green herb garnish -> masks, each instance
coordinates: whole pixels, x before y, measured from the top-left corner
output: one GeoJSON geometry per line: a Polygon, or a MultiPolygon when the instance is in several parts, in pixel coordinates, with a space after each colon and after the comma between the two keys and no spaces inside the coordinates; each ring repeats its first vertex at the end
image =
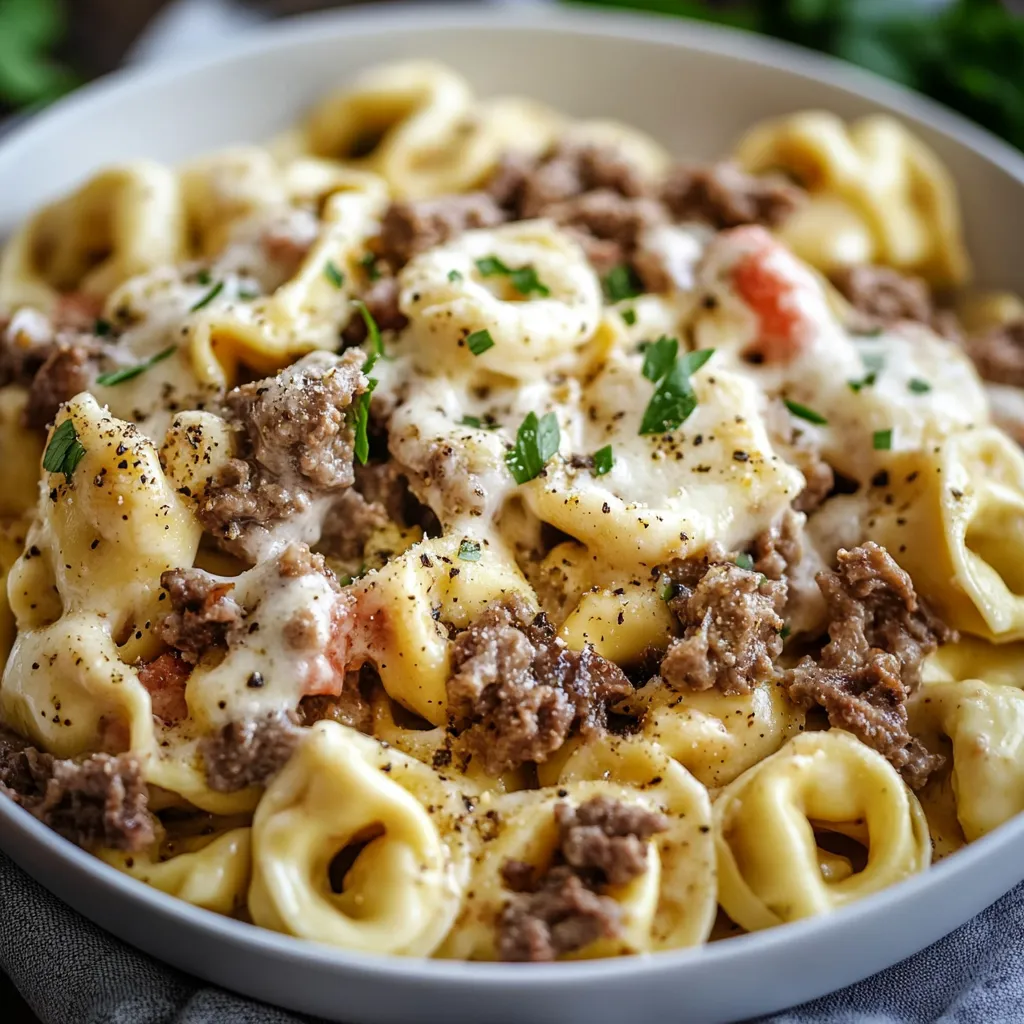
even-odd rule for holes
{"type": "Polygon", "coordinates": [[[481,329],[470,334],[466,339],[466,345],[474,356],[478,356],[494,347],[495,343],[490,333],[487,329],[481,329]]]}
{"type": "Polygon", "coordinates": [[[611,445],[607,445],[594,453],[593,458],[593,471],[595,476],[602,476],[610,472],[614,465],[614,460],[613,449],[611,445]]]}
{"type": "Polygon", "coordinates": [[[714,353],[713,349],[700,350],[679,356],[677,341],[663,338],[647,349],[644,362],[644,377],[655,379],[648,374],[657,371],[664,371],[658,380],[654,393],[645,411],[639,431],[640,435],[659,434],[675,429],[690,416],[697,406],[697,399],[690,380],[691,375],[701,368],[714,353]],[[672,355],[671,363],[665,371],[668,353],[672,355]]]}
{"type": "Polygon", "coordinates": [[[72,474],[86,453],[85,449],[80,442],[72,420],[70,418],[63,421],[54,431],[43,457],[43,468],[52,473],[63,473],[67,484],[71,482],[72,474]]]}
{"type": "Polygon", "coordinates": [[[676,585],[670,579],[664,578],[659,588],[659,595],[662,600],[666,602],[676,595],[676,585]]]}
{"type": "Polygon", "coordinates": [[[784,624],[783,628],[779,632],[779,637],[784,640],[788,639],[791,634],[791,628],[789,624],[784,624]]]}
{"type": "Polygon", "coordinates": [[[498,429],[500,425],[489,417],[482,420],[478,417],[468,415],[464,415],[460,421],[462,425],[478,429],[493,430],[498,429]]]}
{"type": "Polygon", "coordinates": [[[602,284],[605,295],[610,303],[615,303],[642,295],[642,285],[634,270],[628,264],[621,264],[612,269],[602,280],[602,284]]]}
{"type": "Polygon", "coordinates": [[[106,337],[112,334],[113,328],[109,321],[100,318],[95,321],[93,332],[97,337],[106,337]]]}
{"type": "Polygon", "coordinates": [[[461,541],[458,553],[459,559],[466,561],[479,561],[481,557],[481,545],[476,542],[465,539],[461,541]]]}
{"type": "Polygon", "coordinates": [[[892,441],[892,436],[893,430],[891,428],[873,432],[873,446],[874,450],[882,451],[891,449],[892,441]]]}
{"type": "Polygon", "coordinates": [[[212,276],[210,270],[206,268],[202,268],[197,272],[196,277],[197,283],[203,286],[208,286],[212,280],[212,276]]]}
{"type": "Polygon", "coordinates": [[[816,411],[799,403],[785,399],[784,404],[791,414],[796,417],[817,425],[824,425],[828,423],[828,419],[816,411]]]}
{"type": "Polygon", "coordinates": [[[516,269],[511,269],[495,256],[488,256],[475,261],[478,272],[485,278],[495,276],[507,276],[514,289],[524,296],[528,296],[535,292],[541,296],[550,296],[550,289],[539,280],[535,269],[531,265],[516,269]]]}
{"type": "Polygon", "coordinates": [[[454,283],[463,280],[463,275],[458,269],[453,269],[448,272],[447,277],[448,281],[454,283]]]}
{"type": "Polygon", "coordinates": [[[642,367],[642,374],[648,380],[656,383],[670,371],[678,353],[678,340],[663,336],[656,341],[648,344],[644,347],[644,359],[642,367]]]}
{"type": "Polygon", "coordinates": [[[637,318],[635,310],[631,308],[624,309],[621,314],[623,321],[629,326],[635,325],[637,318]]]}
{"type": "Polygon", "coordinates": [[[148,359],[129,367],[124,368],[99,375],[96,379],[96,383],[103,386],[113,386],[132,379],[140,375],[155,365],[169,358],[177,349],[177,345],[171,345],[148,359]]]}
{"type": "Polygon", "coordinates": [[[372,252],[368,252],[360,259],[360,263],[371,281],[376,281],[382,276],[378,266],[377,257],[372,252]]]}
{"type": "Polygon", "coordinates": [[[560,429],[554,413],[550,412],[539,418],[532,412],[527,415],[518,429],[515,445],[505,454],[505,462],[511,474],[518,484],[523,484],[537,477],[551,458],[557,452],[560,439],[560,429]]]}
{"type": "Polygon", "coordinates": [[[743,552],[736,556],[735,563],[741,569],[749,571],[753,569],[754,561],[752,557],[749,553],[743,552]]]}
{"type": "Polygon", "coordinates": [[[927,381],[917,378],[912,378],[908,383],[908,390],[915,394],[924,394],[932,391],[932,386],[927,381]]]}
{"type": "MultiPolygon", "coordinates": [[[[374,363],[378,356],[386,358],[382,339],[379,327],[364,301],[355,298],[353,305],[359,310],[367,330],[367,337],[369,341],[374,363]]],[[[364,372],[368,372],[364,365],[364,372]]]]}
{"type": "Polygon", "coordinates": [[[199,310],[210,304],[224,289],[224,281],[218,281],[194,304],[190,308],[190,312],[194,312],[199,310]]]}
{"type": "Polygon", "coordinates": [[[333,260],[328,260],[324,266],[323,273],[325,277],[335,288],[340,289],[343,287],[345,280],[345,275],[333,260]]]}

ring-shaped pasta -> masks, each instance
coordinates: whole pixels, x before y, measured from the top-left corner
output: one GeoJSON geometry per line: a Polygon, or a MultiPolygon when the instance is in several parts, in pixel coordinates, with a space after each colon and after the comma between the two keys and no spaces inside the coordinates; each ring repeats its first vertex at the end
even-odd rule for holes
{"type": "Polygon", "coordinates": [[[642,715],[641,735],[658,744],[710,790],[725,786],[745,771],[775,752],[803,729],[806,712],[790,701],[780,683],[771,681],[757,685],[747,694],[727,697],[716,690],[683,693],[672,689],[660,680],[653,680],[615,707],[615,711],[629,715],[642,715]]]}
{"type": "Polygon", "coordinates": [[[601,321],[601,287],[579,244],[546,220],[518,222],[493,229],[469,231],[453,241],[414,257],[399,275],[401,311],[410,319],[410,329],[417,342],[416,357],[430,371],[443,364],[450,371],[486,370],[521,379],[542,376],[554,359],[588,343],[601,321]],[[494,345],[476,356],[466,339],[479,331],[487,331],[494,345]],[[536,280],[525,282],[486,263],[493,259],[512,272],[531,267],[536,280]]]}
{"type": "Polygon", "coordinates": [[[226,915],[232,914],[244,904],[251,873],[251,829],[244,827],[224,832],[199,848],[163,859],[153,850],[131,853],[104,849],[96,852],[99,857],[112,866],[144,883],[196,906],[226,915]]]}
{"type": "Polygon", "coordinates": [[[967,841],[972,842],[996,828],[1024,809],[1024,691],[1017,686],[1000,685],[972,679],[953,683],[928,683],[920,689],[909,706],[912,728],[918,731],[933,729],[949,738],[952,744],[952,786],[956,803],[956,815],[967,841]]]}
{"type": "Polygon", "coordinates": [[[647,871],[629,883],[607,887],[607,893],[621,908],[622,933],[616,938],[600,939],[561,959],[579,959],[646,952],[699,944],[707,939],[715,918],[716,898],[714,850],[710,834],[711,808],[706,789],[659,749],[626,741],[599,742],[578,747],[565,764],[556,787],[495,798],[481,804],[467,826],[478,833],[473,869],[462,912],[438,955],[463,959],[496,959],[496,922],[508,897],[500,872],[507,860],[524,861],[543,871],[550,863],[558,841],[553,809],[560,802],[579,804],[598,795],[660,811],[669,818],[669,829],[652,837],[647,844],[647,871]]]}
{"type": "Polygon", "coordinates": [[[151,161],[137,161],[101,171],[74,193],[42,209],[15,233],[0,255],[0,305],[13,309],[26,304],[50,312],[62,293],[83,292],[99,301],[128,278],[163,264],[172,264],[183,256],[185,219],[177,177],[172,171],[151,161]]]}
{"type": "Polygon", "coordinates": [[[385,690],[392,699],[436,726],[446,725],[446,683],[450,673],[450,642],[447,625],[464,628],[491,603],[516,596],[537,609],[537,599],[510,556],[490,543],[480,544],[480,558],[474,561],[458,558],[463,539],[457,533],[415,545],[383,568],[360,579],[354,587],[361,619],[369,623],[367,658],[375,664],[385,690]]]}
{"type": "Polygon", "coordinates": [[[459,191],[476,183],[473,178],[480,173],[478,167],[470,167],[468,179],[459,158],[463,154],[459,134],[470,134],[472,127],[469,118],[474,98],[466,80],[444,66],[429,61],[415,60],[386,65],[368,70],[319,103],[310,114],[304,126],[304,145],[309,153],[380,173],[398,197],[419,198],[459,191]]]}
{"type": "Polygon", "coordinates": [[[872,538],[888,549],[911,575],[917,588],[952,627],[1000,643],[1024,639],[1024,455],[1015,443],[995,427],[959,433],[920,453],[907,453],[893,460],[888,472],[890,481],[867,516],[872,538]]]}
{"type": "Polygon", "coordinates": [[[290,934],[360,951],[404,955],[430,955],[446,935],[458,911],[469,863],[462,838],[453,828],[462,805],[456,791],[423,764],[334,722],[319,722],[311,730],[283,770],[269,786],[256,812],[252,829],[254,866],[248,904],[255,924],[290,934]],[[331,889],[330,866],[337,855],[353,844],[362,844],[337,893],[331,889]]]}
{"type": "Polygon", "coordinates": [[[719,901],[730,918],[749,932],[835,910],[927,868],[931,855],[927,823],[919,802],[885,758],[846,732],[831,730],[798,735],[773,755],[744,772],[718,795],[714,804],[714,833],[718,853],[719,901]],[[814,828],[864,836],[868,859],[863,869],[835,882],[824,878],[814,828]]]}

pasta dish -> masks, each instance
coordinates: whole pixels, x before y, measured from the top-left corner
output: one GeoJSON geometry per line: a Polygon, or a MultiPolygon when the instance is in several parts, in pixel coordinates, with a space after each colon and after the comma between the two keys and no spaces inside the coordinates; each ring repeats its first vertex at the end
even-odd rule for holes
{"type": "Polygon", "coordinates": [[[6,476],[0,499],[0,791],[38,819],[124,873],[193,904],[290,935],[377,954],[520,962],[609,957],[691,946],[828,912],[915,874],[1024,810],[1024,304],[1014,295],[972,288],[953,181],[934,153],[899,122],[881,113],[852,122],[814,110],[753,126],[721,164],[682,162],[624,123],[570,119],[527,98],[478,98],[452,69],[416,60],[366,71],[266,146],[239,145],[171,167],[142,159],[107,168],[24,221],[0,256],[0,436],[6,476]]]}

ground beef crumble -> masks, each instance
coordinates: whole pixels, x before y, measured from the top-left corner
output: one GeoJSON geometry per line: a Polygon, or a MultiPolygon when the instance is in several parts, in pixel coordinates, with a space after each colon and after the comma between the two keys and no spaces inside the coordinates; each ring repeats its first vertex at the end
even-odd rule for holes
{"type": "Polygon", "coordinates": [[[922,278],[904,274],[892,268],[878,265],[864,265],[845,268],[832,272],[831,280],[853,308],[854,314],[850,327],[855,332],[868,332],[890,327],[901,321],[914,321],[930,326],[939,334],[953,340],[961,340],[961,332],[958,320],[952,311],[936,308],[929,286],[922,278]]]}
{"type": "Polygon", "coordinates": [[[622,933],[618,903],[602,892],[607,885],[623,885],[643,874],[648,867],[646,842],[654,835],[667,829],[669,821],[661,813],[598,796],[575,808],[565,803],[556,804],[554,814],[560,838],[552,865],[538,877],[532,866],[520,861],[507,861],[502,869],[503,882],[513,894],[501,913],[497,924],[499,956],[506,961],[552,961],[562,954],[580,949],[601,937],[614,938],[622,933]]]}
{"type": "Polygon", "coordinates": [[[154,820],[147,807],[148,793],[139,759],[133,754],[94,754],[81,761],[58,759],[33,747],[9,730],[0,727],[0,792],[9,797],[55,831],[76,844],[86,848],[103,847],[132,851],[142,849],[155,841],[154,820]]]}
{"type": "Polygon", "coordinates": [[[773,579],[758,571],[751,571],[729,562],[697,560],[671,563],[663,570],[677,590],[667,604],[682,626],[683,636],[672,640],[661,662],[660,675],[672,688],[699,691],[716,688],[726,695],[747,694],[757,684],[775,677],[774,661],[782,651],[783,643],[780,634],[785,624],[779,613],[785,604],[787,589],[783,579],[773,579]]]}
{"type": "Polygon", "coordinates": [[[234,598],[234,584],[217,579],[205,571],[194,568],[180,568],[165,571],[161,576],[161,587],[167,592],[171,609],[160,625],[160,636],[163,641],[180,652],[183,659],[193,664],[210,648],[227,646],[229,636],[238,629],[244,618],[244,611],[234,598]]]}
{"type": "Polygon", "coordinates": [[[817,581],[829,612],[829,640],[817,660],[806,655],[795,668],[786,671],[782,679],[791,699],[805,707],[823,706],[832,726],[847,730],[886,757],[914,789],[923,786],[929,774],[943,764],[943,757],[932,754],[908,732],[906,700],[919,684],[922,660],[942,643],[956,637],[916,596],[909,575],[877,544],[869,542],[860,547],[838,552],[838,569],[818,574],[817,581]]]}
{"type": "Polygon", "coordinates": [[[302,732],[293,716],[282,713],[271,713],[260,719],[227,723],[217,734],[202,741],[200,749],[204,760],[207,783],[213,791],[225,793],[234,792],[253,786],[266,784],[286,763],[298,745],[302,732]]]}
{"type": "Polygon", "coordinates": [[[725,229],[747,224],[760,224],[770,227],[778,226],[797,210],[806,198],[805,190],[780,177],[758,177],[747,174],[730,162],[708,165],[677,163],[670,172],[661,188],[661,199],[677,221],[697,221],[707,223],[718,229],[725,229]]]}
{"type": "Polygon", "coordinates": [[[366,392],[369,383],[360,369],[366,357],[359,349],[351,349],[340,357],[320,352],[308,355],[274,377],[237,387],[225,397],[225,409],[234,428],[238,446],[237,457],[230,459],[198,503],[197,513],[203,526],[230,552],[251,562],[257,560],[268,528],[309,508],[314,499],[339,492],[353,483],[354,432],[346,413],[357,396],[366,392]]]}
{"type": "Polygon", "coordinates": [[[1024,318],[976,333],[967,339],[966,348],[981,377],[987,381],[1020,387],[1024,387],[1024,318]]]}
{"type": "Polygon", "coordinates": [[[454,637],[447,691],[451,734],[459,735],[490,776],[495,776],[529,761],[543,762],[564,743],[574,725],[586,736],[600,732],[605,725],[607,704],[633,692],[626,675],[615,664],[596,654],[589,644],[582,652],[571,651],[558,637],[543,613],[535,617],[520,599],[512,598],[490,606],[469,626],[454,637]]]}

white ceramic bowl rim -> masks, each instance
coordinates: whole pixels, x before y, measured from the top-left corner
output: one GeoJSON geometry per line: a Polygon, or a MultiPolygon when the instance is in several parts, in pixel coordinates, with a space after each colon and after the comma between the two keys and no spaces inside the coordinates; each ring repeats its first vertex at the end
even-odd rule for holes
{"type": "MultiPolygon", "coordinates": [[[[211,54],[187,62],[120,71],[71,95],[50,110],[18,128],[0,143],[0,170],[14,163],[39,135],[58,132],[85,108],[144,79],[149,84],[171,83],[195,69],[249,60],[263,52],[315,38],[324,22],[342,18],[349,34],[377,34],[392,21],[408,29],[411,19],[430,27],[513,27],[555,33],[661,42],[674,38],[707,51],[800,75],[812,82],[816,77],[930,124],[934,129],[981,154],[1024,185],[1024,156],[988,132],[938,104],[845,63],[775,41],[721,27],[677,19],[588,10],[584,18],[570,10],[527,7],[468,9],[452,4],[397,3],[381,9],[323,12],[255,29],[226,54],[211,54]]],[[[394,977],[431,983],[521,983],[539,989],[617,977],[634,982],[679,963],[703,963],[721,970],[780,944],[813,941],[815,936],[871,916],[882,902],[893,915],[907,914],[926,893],[941,900],[944,887],[968,881],[995,849],[1024,841],[1024,815],[1016,818],[922,873],[833,913],[703,946],[617,959],[537,964],[482,963],[390,957],[331,947],[272,932],[195,907],[120,872],[58,836],[8,800],[0,798],[0,824],[48,848],[86,874],[106,892],[130,898],[155,915],[198,928],[250,949],[272,953],[277,959],[351,966],[382,985],[394,977]]]]}

